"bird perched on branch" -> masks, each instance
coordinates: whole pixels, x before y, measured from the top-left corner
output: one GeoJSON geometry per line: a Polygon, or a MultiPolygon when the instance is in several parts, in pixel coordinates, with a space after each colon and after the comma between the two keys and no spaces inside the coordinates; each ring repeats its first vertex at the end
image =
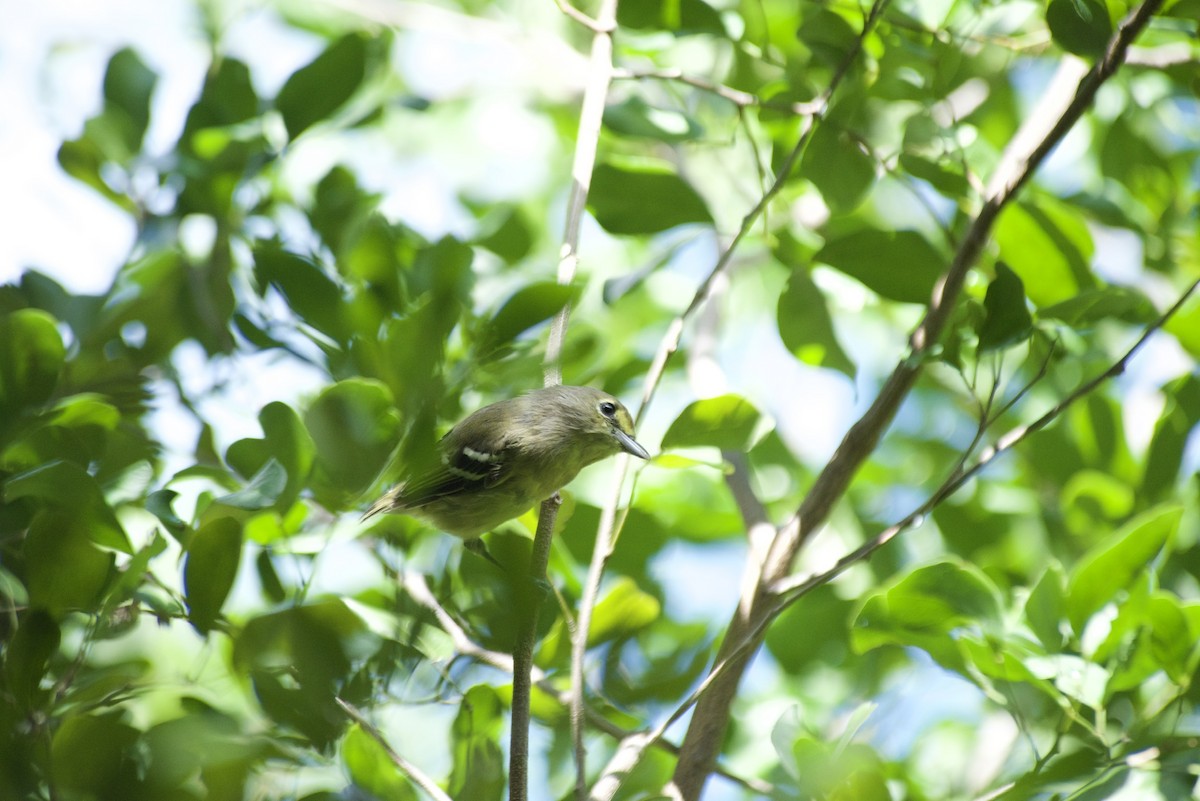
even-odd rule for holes
{"type": "Polygon", "coordinates": [[[416,517],[465,540],[469,549],[487,556],[478,537],[508,520],[522,514],[569,483],[583,467],[622,451],[646,460],[650,454],[634,439],[632,417],[619,400],[599,390],[580,386],[552,386],[486,406],[465,418],[444,436],[438,446],[440,461],[427,469],[416,470],[378,499],[363,515],[363,521],[381,513],[402,513],[416,517]]]}

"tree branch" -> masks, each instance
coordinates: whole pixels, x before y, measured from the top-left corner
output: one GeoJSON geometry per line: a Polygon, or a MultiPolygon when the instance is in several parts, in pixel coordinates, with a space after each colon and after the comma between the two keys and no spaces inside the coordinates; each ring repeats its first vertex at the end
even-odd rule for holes
{"type": "Polygon", "coordinates": [[[377,742],[398,769],[436,801],[454,801],[431,778],[410,762],[393,750],[379,729],[369,722],[356,707],[339,697],[335,697],[335,701],[352,720],[377,742]]]}
{"type": "MultiPolygon", "coordinates": [[[[864,415],[852,425],[826,467],[821,471],[795,516],[780,528],[758,581],[741,600],[729,626],[717,659],[724,660],[747,639],[755,644],[700,698],[683,744],[674,779],[676,793],[687,801],[696,801],[720,749],[740,679],[757,649],[777,602],[770,588],[789,574],[800,548],[825,520],[875,446],[916,381],[930,348],[937,342],[952,313],[969,269],[976,263],[1000,212],[1089,106],[1099,88],[1119,67],[1130,45],[1160,6],[1163,0],[1147,0],[1123,19],[1100,61],[1080,79],[1071,98],[1041,139],[1029,145],[1023,136],[1015,136],[986,188],[984,201],[957,250],[953,262],[938,283],[925,315],[910,338],[910,354],[899,362],[864,415]]],[[[1050,114],[1028,122],[1027,127],[1044,125],[1050,114]]]]}

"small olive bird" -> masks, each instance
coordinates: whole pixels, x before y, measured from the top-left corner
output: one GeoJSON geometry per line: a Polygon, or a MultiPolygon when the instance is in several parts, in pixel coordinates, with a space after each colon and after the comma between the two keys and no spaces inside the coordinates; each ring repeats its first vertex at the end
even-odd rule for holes
{"type": "Polygon", "coordinates": [[[361,520],[383,513],[400,513],[414,516],[466,541],[468,549],[489,558],[479,537],[555,494],[588,465],[622,451],[645,460],[651,456],[633,437],[633,421],[627,409],[615,398],[599,390],[581,386],[552,386],[489,405],[464,418],[443,437],[438,446],[440,461],[430,469],[413,471],[370,506],[361,520]]]}

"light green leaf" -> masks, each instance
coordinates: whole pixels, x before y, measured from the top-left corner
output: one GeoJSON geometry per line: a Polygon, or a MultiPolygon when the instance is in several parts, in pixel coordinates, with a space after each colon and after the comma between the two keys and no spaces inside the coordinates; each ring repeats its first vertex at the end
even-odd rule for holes
{"type": "Polygon", "coordinates": [[[838,370],[853,378],[855,367],[843,350],[836,336],[825,297],[811,279],[806,269],[795,268],[778,302],[777,311],[779,332],[785,346],[798,358],[807,364],[827,367],[838,370]]]}
{"type": "Polygon", "coordinates": [[[396,765],[382,745],[356,723],[348,731],[341,744],[341,757],[346,770],[355,786],[374,798],[398,801],[416,801],[418,797],[407,777],[396,765]]]}
{"type": "Polygon", "coordinates": [[[674,421],[663,438],[662,445],[663,449],[708,446],[730,451],[747,452],[759,438],[762,418],[757,409],[742,397],[730,394],[722,396],[693,402],[674,421]]]}
{"type": "Polygon", "coordinates": [[[1075,630],[1079,635],[1090,617],[1130,584],[1171,539],[1178,527],[1183,511],[1177,504],[1167,504],[1147,511],[1132,520],[1105,542],[1090,551],[1073,570],[1068,587],[1067,607],[1068,617],[1075,630]]]}
{"type": "Polygon", "coordinates": [[[654,622],[661,613],[661,606],[657,599],[639,589],[632,579],[622,576],[613,586],[608,593],[596,606],[588,636],[589,647],[611,640],[629,636],[654,622]]]}
{"type": "Polygon", "coordinates": [[[242,543],[242,532],[239,523],[231,517],[220,517],[206,524],[197,531],[190,544],[184,567],[184,589],[189,608],[189,619],[200,632],[206,633],[212,629],[235,580],[240,562],[242,543]]]}

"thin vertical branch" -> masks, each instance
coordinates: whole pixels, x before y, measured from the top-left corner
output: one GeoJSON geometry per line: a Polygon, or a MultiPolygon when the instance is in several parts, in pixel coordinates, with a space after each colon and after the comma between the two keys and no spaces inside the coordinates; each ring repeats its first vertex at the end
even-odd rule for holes
{"type": "MultiPolygon", "coordinates": [[[[581,108],[557,279],[560,284],[572,284],[577,270],[580,233],[598,147],[604,104],[612,78],[612,32],[616,23],[617,0],[604,0],[594,25],[588,77],[581,108]]],[[[513,687],[511,717],[509,787],[509,801],[526,801],[528,794],[529,731],[533,657],[540,606],[540,595],[531,592],[524,613],[513,655],[513,687]]],[[[532,550],[528,581],[540,587],[545,579],[554,528],[560,501],[557,496],[542,503],[532,550]]],[[[544,385],[549,386],[562,384],[561,358],[570,312],[569,305],[564,305],[552,322],[544,362],[544,385]]]]}

